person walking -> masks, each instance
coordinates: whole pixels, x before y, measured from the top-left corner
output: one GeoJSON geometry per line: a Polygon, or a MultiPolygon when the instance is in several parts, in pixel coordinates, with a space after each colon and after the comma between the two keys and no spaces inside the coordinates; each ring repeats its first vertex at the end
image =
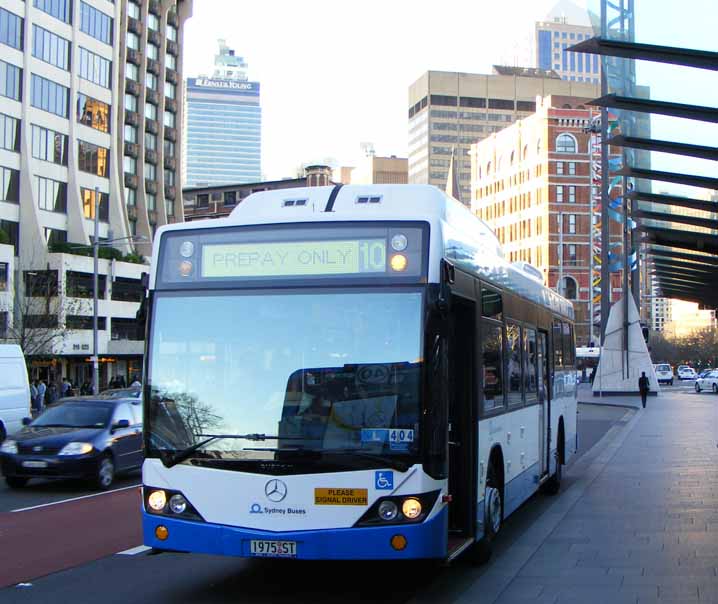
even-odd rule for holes
{"type": "Polygon", "coordinates": [[[647,396],[649,392],[650,387],[650,383],[648,378],[643,371],[640,378],[639,377],[638,385],[641,398],[642,406],[644,409],[646,406],[647,396]]]}
{"type": "Polygon", "coordinates": [[[41,413],[45,404],[45,398],[47,390],[47,387],[41,378],[37,386],[38,394],[38,401],[37,410],[38,414],[41,413]]]}
{"type": "Polygon", "coordinates": [[[37,385],[37,381],[33,380],[30,384],[31,404],[31,410],[34,417],[39,414],[39,397],[37,385]]]}

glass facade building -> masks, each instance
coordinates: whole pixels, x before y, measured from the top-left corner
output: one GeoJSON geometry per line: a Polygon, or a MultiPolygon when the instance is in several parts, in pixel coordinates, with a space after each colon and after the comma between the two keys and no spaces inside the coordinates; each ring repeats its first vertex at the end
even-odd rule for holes
{"type": "Polygon", "coordinates": [[[187,82],[186,173],[187,185],[191,187],[251,182],[261,181],[261,115],[259,83],[239,80],[200,78],[189,78],[187,82]]]}

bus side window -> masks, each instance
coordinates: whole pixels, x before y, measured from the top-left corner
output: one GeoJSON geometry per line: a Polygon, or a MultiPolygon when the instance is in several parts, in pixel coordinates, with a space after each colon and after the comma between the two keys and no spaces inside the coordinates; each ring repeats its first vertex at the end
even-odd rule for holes
{"type": "Polygon", "coordinates": [[[554,318],[553,323],[552,337],[553,351],[554,371],[562,368],[564,363],[563,352],[563,346],[562,323],[560,320],[554,318]]]}
{"type": "Polygon", "coordinates": [[[508,406],[521,405],[523,401],[522,392],[522,366],[521,341],[521,330],[520,326],[509,322],[506,328],[506,339],[507,391],[508,406]]]}
{"type": "Polygon", "coordinates": [[[525,393],[526,405],[537,402],[537,354],[536,331],[531,328],[524,328],[524,345],[523,349],[524,355],[524,375],[525,393]]]}
{"type": "Polygon", "coordinates": [[[567,322],[563,322],[563,345],[564,365],[567,367],[574,367],[575,363],[575,347],[573,326],[567,322]]]}
{"type": "Polygon", "coordinates": [[[502,296],[500,292],[490,289],[482,284],[481,291],[481,313],[483,317],[501,321],[503,316],[502,296]]]}
{"type": "Polygon", "coordinates": [[[482,362],[483,372],[482,379],[483,401],[483,413],[490,413],[503,408],[504,404],[503,373],[503,325],[491,322],[483,321],[482,362]]]}

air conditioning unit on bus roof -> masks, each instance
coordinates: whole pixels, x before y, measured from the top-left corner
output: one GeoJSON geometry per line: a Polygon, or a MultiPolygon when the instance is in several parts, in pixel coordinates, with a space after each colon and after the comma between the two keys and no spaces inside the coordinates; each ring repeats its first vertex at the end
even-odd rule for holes
{"type": "Polygon", "coordinates": [[[536,267],[527,262],[523,261],[516,261],[511,264],[528,276],[539,282],[543,284],[544,279],[541,271],[536,267]]]}

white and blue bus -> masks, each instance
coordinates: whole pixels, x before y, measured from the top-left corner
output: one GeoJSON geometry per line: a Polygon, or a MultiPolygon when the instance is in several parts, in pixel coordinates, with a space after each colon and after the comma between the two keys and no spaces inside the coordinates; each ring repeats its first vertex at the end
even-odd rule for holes
{"type": "Polygon", "coordinates": [[[542,285],[541,273],[529,265],[507,263],[494,233],[463,206],[434,187],[420,185],[336,186],[253,193],[226,218],[165,226],[157,232],[150,278],[145,368],[145,460],[143,468],[143,527],[145,544],[157,550],[308,559],[451,559],[463,551],[485,560],[505,518],[540,488],[558,492],[562,467],[576,450],[576,386],[572,304],[542,285]]]}

